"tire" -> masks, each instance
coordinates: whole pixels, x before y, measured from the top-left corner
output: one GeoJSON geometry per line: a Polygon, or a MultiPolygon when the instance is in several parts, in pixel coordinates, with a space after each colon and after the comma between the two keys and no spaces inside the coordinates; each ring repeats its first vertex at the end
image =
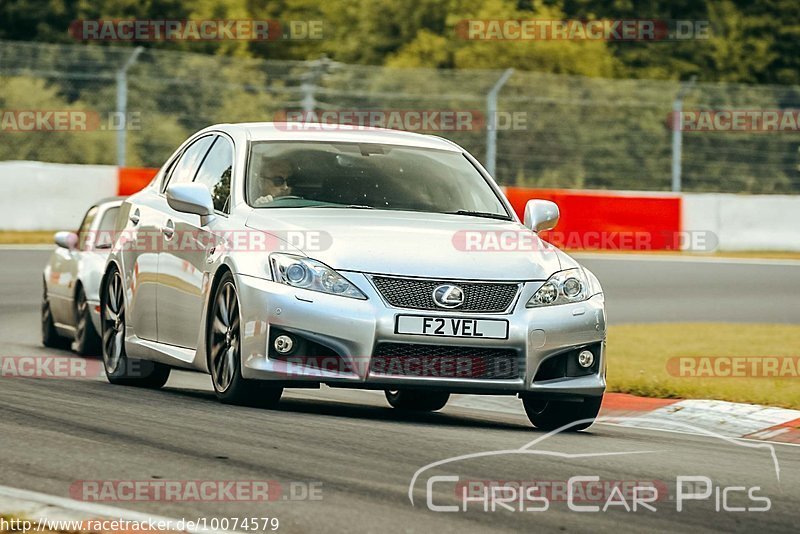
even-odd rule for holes
{"type": "Polygon", "coordinates": [[[76,295],[74,312],[75,316],[75,339],[73,345],[73,350],[77,353],[84,356],[89,355],[98,355],[101,351],[101,340],[95,329],[91,319],[91,315],[88,302],[85,295],[83,288],[79,287],[76,295]]]}
{"type": "Polygon", "coordinates": [[[228,404],[261,407],[272,407],[277,406],[284,388],[271,386],[268,382],[244,379],[241,373],[241,333],[238,295],[232,274],[226,271],[217,285],[212,297],[208,322],[206,330],[206,342],[209,369],[216,397],[223,403],[228,404]]]}
{"type": "Polygon", "coordinates": [[[537,399],[523,395],[522,400],[527,415],[531,423],[537,428],[543,430],[554,430],[570,425],[565,431],[571,432],[584,430],[591,426],[598,415],[603,397],[585,397],[582,402],[557,401],[537,399]],[[582,423],[572,424],[584,420],[582,423]]]}
{"type": "Polygon", "coordinates": [[[45,347],[62,349],[69,348],[69,340],[59,335],[55,327],[48,297],[46,284],[43,280],[43,293],[41,307],[41,325],[42,343],[45,347]]]}
{"type": "Polygon", "coordinates": [[[113,384],[158,389],[166,383],[170,374],[170,367],[156,362],[128,358],[125,349],[125,303],[122,277],[116,267],[109,271],[101,296],[102,353],[105,371],[108,381],[113,384]]]}
{"type": "Polygon", "coordinates": [[[427,412],[431,412],[439,410],[443,408],[449,400],[450,394],[442,392],[433,392],[418,390],[386,390],[385,395],[387,400],[392,407],[401,410],[427,412]]]}

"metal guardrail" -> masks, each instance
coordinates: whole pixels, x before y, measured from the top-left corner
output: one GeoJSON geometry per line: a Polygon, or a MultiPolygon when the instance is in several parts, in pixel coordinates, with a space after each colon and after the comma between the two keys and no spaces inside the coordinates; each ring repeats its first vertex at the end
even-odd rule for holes
{"type": "Polygon", "coordinates": [[[370,111],[403,117],[419,112],[467,112],[473,119],[466,128],[443,128],[430,132],[454,140],[481,159],[501,183],[520,186],[602,189],[713,191],[800,194],[800,128],[786,131],[675,131],[673,110],[691,113],[701,110],[714,114],[722,110],[791,113],[800,108],[800,87],[696,83],[689,85],[673,81],[601,79],[518,71],[405,69],[343,64],[324,59],[303,62],[261,60],[143,49],[133,59],[131,47],[64,45],[0,41],[0,112],[27,110],[85,110],[97,115],[92,131],[13,131],[0,123],[0,160],[32,160],[73,163],[124,163],[130,166],[159,166],[175,146],[196,130],[217,122],[270,121],[293,111],[370,111]]]}

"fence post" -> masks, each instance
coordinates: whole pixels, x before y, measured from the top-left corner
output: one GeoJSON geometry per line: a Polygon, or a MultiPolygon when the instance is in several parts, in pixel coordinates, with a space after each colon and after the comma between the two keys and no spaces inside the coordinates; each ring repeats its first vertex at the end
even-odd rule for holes
{"type": "Polygon", "coordinates": [[[116,73],[116,99],[117,115],[119,121],[117,132],[117,166],[124,167],[126,163],[126,142],[127,120],[127,71],[136,61],[138,57],[143,51],[143,47],[136,47],[127,60],[116,73]]]}
{"type": "Polygon", "coordinates": [[[305,120],[309,120],[310,115],[314,112],[317,106],[317,102],[315,96],[317,86],[321,78],[335,63],[323,54],[320,58],[309,62],[310,69],[306,73],[301,84],[301,91],[303,95],[301,103],[305,116],[305,120]]]}
{"type": "Polygon", "coordinates": [[[677,193],[681,191],[682,187],[682,129],[681,116],[683,108],[683,99],[688,91],[692,89],[696,80],[696,76],[692,76],[688,82],[682,85],[672,105],[672,162],[672,191],[677,193]]]}
{"type": "Polygon", "coordinates": [[[314,94],[316,89],[314,81],[307,79],[301,83],[301,91],[303,95],[301,102],[302,108],[304,113],[305,121],[308,121],[316,106],[316,102],[314,94]]]}
{"type": "Polygon", "coordinates": [[[501,76],[488,93],[486,98],[487,120],[486,162],[486,168],[490,175],[494,177],[496,166],[496,152],[497,101],[498,93],[512,75],[514,71],[513,67],[505,70],[501,76]]]}

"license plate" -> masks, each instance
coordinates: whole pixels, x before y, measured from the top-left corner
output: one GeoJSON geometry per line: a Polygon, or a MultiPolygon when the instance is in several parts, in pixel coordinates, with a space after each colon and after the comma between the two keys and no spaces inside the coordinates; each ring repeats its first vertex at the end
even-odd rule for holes
{"type": "Polygon", "coordinates": [[[501,339],[508,339],[508,320],[499,320],[464,318],[399,315],[396,320],[395,333],[400,334],[422,335],[426,336],[443,337],[501,339]]]}

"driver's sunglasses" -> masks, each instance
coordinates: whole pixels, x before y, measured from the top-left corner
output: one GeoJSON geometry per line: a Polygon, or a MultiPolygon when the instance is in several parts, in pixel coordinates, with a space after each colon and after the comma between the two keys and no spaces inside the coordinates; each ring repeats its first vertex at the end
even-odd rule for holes
{"type": "Polygon", "coordinates": [[[262,179],[271,181],[274,186],[277,187],[284,186],[288,185],[288,181],[286,176],[280,176],[266,177],[262,179]]]}

